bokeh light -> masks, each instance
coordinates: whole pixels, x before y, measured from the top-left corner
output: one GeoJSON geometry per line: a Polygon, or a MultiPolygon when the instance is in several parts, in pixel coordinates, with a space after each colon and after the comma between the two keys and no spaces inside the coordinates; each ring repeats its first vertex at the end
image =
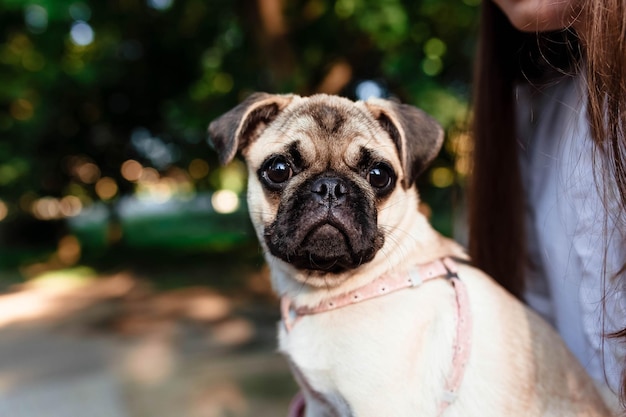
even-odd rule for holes
{"type": "Polygon", "coordinates": [[[126,160],[121,167],[121,173],[124,178],[129,181],[134,182],[138,181],[141,176],[143,171],[143,167],[138,161],[132,160],[126,160]]]}
{"type": "Polygon", "coordinates": [[[79,260],[81,255],[81,247],[80,243],[76,237],[72,235],[67,235],[60,239],[58,243],[57,252],[57,257],[63,264],[67,266],[76,264],[79,260]]]}
{"type": "Polygon", "coordinates": [[[233,77],[229,74],[225,73],[219,73],[214,76],[213,82],[213,87],[215,92],[222,93],[227,93],[231,91],[234,85],[233,77]]]}
{"type": "Polygon", "coordinates": [[[71,195],[66,196],[60,199],[48,196],[40,198],[36,198],[30,195],[23,195],[20,200],[20,208],[24,211],[30,211],[34,217],[40,220],[52,220],[64,218],[74,217],[80,214],[84,205],[79,197],[71,195]]]}
{"type": "Polygon", "coordinates": [[[65,217],[73,217],[78,215],[82,211],[83,205],[80,199],[76,196],[72,195],[69,195],[62,198],[59,202],[59,209],[61,214],[65,217]]]}
{"type": "Polygon", "coordinates": [[[160,178],[160,174],[159,173],[156,169],[149,167],[141,169],[141,173],[139,179],[141,182],[148,183],[153,183],[157,182],[160,178]]]}
{"type": "Polygon", "coordinates": [[[441,39],[437,38],[431,38],[425,42],[424,47],[424,51],[427,57],[442,57],[445,53],[447,49],[446,45],[441,39]]]}
{"type": "Polygon", "coordinates": [[[188,169],[191,178],[198,180],[207,176],[209,172],[209,166],[207,162],[201,159],[195,159],[190,162],[188,169]]]}
{"type": "Polygon", "coordinates": [[[221,190],[214,192],[211,198],[211,202],[215,211],[222,214],[226,214],[235,212],[239,207],[240,204],[238,195],[234,192],[230,190],[221,190]]]}
{"type": "Polygon", "coordinates": [[[157,204],[162,203],[169,201],[172,197],[174,193],[175,189],[175,184],[170,178],[165,178],[157,182],[150,187],[149,188],[149,192],[151,200],[157,204]]]}
{"type": "Polygon", "coordinates": [[[70,38],[73,43],[78,46],[87,46],[91,44],[94,40],[95,34],[91,26],[87,22],[83,21],[77,21],[72,24],[70,32],[70,38]]]}
{"type": "Polygon", "coordinates": [[[212,180],[216,189],[225,189],[230,190],[236,193],[241,193],[245,189],[247,172],[246,167],[240,160],[233,160],[232,162],[216,171],[214,173],[212,180]]]}
{"type": "Polygon", "coordinates": [[[39,34],[45,32],[48,26],[48,15],[47,11],[44,7],[37,5],[31,4],[26,7],[24,11],[24,18],[26,25],[28,29],[31,33],[39,34]]]}
{"type": "Polygon", "coordinates": [[[96,164],[90,162],[86,162],[79,165],[76,169],[76,175],[83,183],[88,184],[92,184],[99,180],[101,175],[101,171],[96,164]]]}
{"type": "Polygon", "coordinates": [[[442,58],[445,54],[447,50],[447,46],[441,39],[433,37],[429,39],[425,42],[423,50],[426,57],[422,62],[422,69],[425,74],[429,76],[437,76],[443,69],[443,63],[442,58]]]}
{"type": "Polygon", "coordinates": [[[50,197],[43,197],[35,200],[31,206],[31,211],[35,218],[42,220],[50,220],[59,218],[61,216],[61,212],[59,202],[56,198],[50,197]]]}
{"type": "Polygon", "coordinates": [[[465,177],[469,174],[471,163],[471,157],[473,150],[473,144],[470,135],[466,132],[460,132],[462,133],[451,134],[446,144],[446,148],[450,154],[455,156],[454,169],[460,176],[465,177]]]}
{"type": "Polygon", "coordinates": [[[454,172],[450,168],[446,167],[437,167],[432,169],[430,173],[430,179],[433,186],[440,188],[444,188],[448,187],[452,185],[454,181],[454,172]]]}
{"type": "Polygon", "coordinates": [[[338,17],[342,19],[346,19],[353,15],[356,5],[356,0],[338,0],[335,4],[334,9],[335,13],[338,17]]]}
{"type": "Polygon", "coordinates": [[[436,76],[442,71],[443,67],[443,63],[439,57],[426,57],[422,62],[422,69],[424,73],[429,76],[436,76]]]}
{"type": "Polygon", "coordinates": [[[26,121],[32,118],[34,114],[34,106],[29,100],[22,98],[16,100],[11,103],[9,111],[11,116],[15,119],[21,121],[26,121]]]}
{"type": "Polygon", "coordinates": [[[105,200],[109,200],[116,196],[118,192],[118,186],[114,179],[109,177],[103,177],[96,183],[95,188],[96,193],[100,199],[105,200]]]}
{"type": "Polygon", "coordinates": [[[148,6],[154,9],[159,10],[166,10],[170,8],[173,4],[173,0],[147,0],[147,2],[148,6]]]}
{"type": "Polygon", "coordinates": [[[358,99],[364,101],[370,98],[384,98],[385,94],[385,91],[380,84],[374,81],[370,80],[366,80],[359,83],[356,88],[356,95],[358,99]]]}

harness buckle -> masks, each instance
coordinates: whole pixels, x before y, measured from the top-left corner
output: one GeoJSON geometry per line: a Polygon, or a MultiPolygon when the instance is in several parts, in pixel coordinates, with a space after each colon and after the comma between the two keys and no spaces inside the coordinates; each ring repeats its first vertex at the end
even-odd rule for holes
{"type": "Polygon", "coordinates": [[[457,398],[457,393],[452,391],[447,390],[443,393],[442,397],[442,401],[443,401],[448,404],[452,404],[457,398]]]}
{"type": "Polygon", "coordinates": [[[280,307],[283,324],[287,332],[290,332],[295,324],[300,318],[291,301],[287,296],[283,296],[280,301],[280,307]]]}
{"type": "Polygon", "coordinates": [[[423,282],[423,280],[419,272],[416,268],[411,268],[408,270],[409,280],[411,284],[411,287],[415,287],[420,286],[423,282]]]}
{"type": "Polygon", "coordinates": [[[442,262],[446,272],[445,278],[449,280],[454,279],[459,279],[458,272],[457,274],[456,266],[451,259],[447,258],[444,258],[442,262]]]}

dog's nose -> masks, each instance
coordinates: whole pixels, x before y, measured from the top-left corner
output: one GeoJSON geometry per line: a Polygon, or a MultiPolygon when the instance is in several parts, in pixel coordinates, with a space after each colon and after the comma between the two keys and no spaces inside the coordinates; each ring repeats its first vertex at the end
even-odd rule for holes
{"type": "Polygon", "coordinates": [[[323,177],[317,179],[312,183],[311,190],[314,196],[318,202],[330,203],[334,204],[345,201],[348,190],[343,180],[335,177],[323,177]]]}

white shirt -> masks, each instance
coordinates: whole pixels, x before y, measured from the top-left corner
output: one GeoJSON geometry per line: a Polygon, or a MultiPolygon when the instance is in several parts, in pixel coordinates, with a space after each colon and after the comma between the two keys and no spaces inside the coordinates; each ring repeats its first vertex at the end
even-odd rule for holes
{"type": "MultiPolygon", "coordinates": [[[[604,182],[602,177],[594,178],[594,145],[591,139],[586,114],[586,100],[582,78],[563,78],[546,87],[521,86],[517,91],[518,141],[520,145],[520,165],[526,200],[526,218],[529,261],[526,297],[527,303],[553,324],[568,346],[593,378],[600,384],[607,383],[613,390],[617,390],[626,359],[626,351],[620,340],[603,338],[603,334],[623,328],[626,324],[626,276],[620,281],[611,279],[626,260],[626,231],[623,224],[619,227],[611,217],[607,217],[602,201],[604,182]],[[602,274],[606,255],[606,279],[602,274]],[[609,241],[605,238],[605,230],[611,233],[609,241]],[[601,302],[606,296],[606,306],[601,302]]],[[[614,198],[608,210],[614,213],[620,207],[614,198]]]]}

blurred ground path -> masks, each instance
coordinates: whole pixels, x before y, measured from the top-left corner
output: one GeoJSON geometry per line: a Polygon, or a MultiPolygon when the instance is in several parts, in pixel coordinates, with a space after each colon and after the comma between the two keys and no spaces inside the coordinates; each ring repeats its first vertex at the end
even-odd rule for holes
{"type": "Polygon", "coordinates": [[[205,287],[194,287],[158,292],[131,274],[119,274],[64,286],[44,284],[24,285],[10,293],[0,295],[0,417],[176,417],[268,417],[283,416],[295,388],[286,363],[275,351],[275,328],[279,313],[272,297],[254,297],[224,294],[205,287]]]}

